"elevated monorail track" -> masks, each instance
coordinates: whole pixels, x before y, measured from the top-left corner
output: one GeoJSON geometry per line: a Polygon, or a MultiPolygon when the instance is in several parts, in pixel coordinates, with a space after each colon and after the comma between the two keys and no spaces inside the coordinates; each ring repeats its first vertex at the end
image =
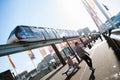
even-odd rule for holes
{"type": "MultiPolygon", "coordinates": [[[[49,45],[54,44],[65,42],[63,38],[59,38],[61,39],[55,39],[47,40],[32,42],[19,42],[11,44],[0,45],[0,56],[5,56],[6,55],[13,54],[24,51],[37,48],[49,45]]],[[[72,37],[66,38],[68,41],[78,39],[79,38],[77,35],[76,37],[72,37]]]]}

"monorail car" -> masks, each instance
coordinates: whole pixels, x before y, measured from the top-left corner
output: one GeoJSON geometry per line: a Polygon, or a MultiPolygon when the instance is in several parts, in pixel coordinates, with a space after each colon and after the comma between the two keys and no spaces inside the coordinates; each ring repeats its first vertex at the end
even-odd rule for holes
{"type": "Polygon", "coordinates": [[[7,41],[8,44],[17,42],[22,41],[27,42],[40,41],[45,40],[56,39],[63,38],[63,36],[68,37],[78,36],[78,33],[75,31],[69,30],[55,29],[51,28],[39,27],[30,26],[26,26],[20,25],[22,26],[18,26],[11,32],[9,37],[7,41]]]}

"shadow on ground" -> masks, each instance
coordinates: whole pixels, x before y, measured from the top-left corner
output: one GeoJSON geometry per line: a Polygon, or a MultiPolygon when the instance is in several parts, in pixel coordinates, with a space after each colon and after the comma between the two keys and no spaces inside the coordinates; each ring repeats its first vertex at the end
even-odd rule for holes
{"type": "Polygon", "coordinates": [[[74,71],[70,74],[70,75],[65,78],[65,80],[70,80],[72,77],[73,76],[80,70],[78,69],[74,71]]]}
{"type": "Polygon", "coordinates": [[[50,80],[56,73],[64,67],[63,65],[62,67],[61,67],[48,77],[46,80],[50,80]]]}

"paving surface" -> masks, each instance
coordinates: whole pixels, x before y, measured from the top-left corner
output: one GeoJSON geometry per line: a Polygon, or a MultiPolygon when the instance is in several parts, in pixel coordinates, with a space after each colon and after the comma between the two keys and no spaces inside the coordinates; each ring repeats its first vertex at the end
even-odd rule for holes
{"type": "MultiPolygon", "coordinates": [[[[39,80],[120,80],[120,61],[116,58],[115,54],[111,48],[109,48],[106,42],[107,41],[102,41],[102,43],[99,39],[93,46],[92,49],[88,50],[90,49],[85,49],[90,53],[90,57],[91,57],[93,61],[93,65],[96,69],[95,72],[93,72],[90,70],[89,69],[85,62],[83,61],[78,65],[81,67],[78,71],[74,72],[71,76],[67,77],[66,75],[62,75],[63,72],[67,69],[68,65],[66,65],[57,72],[51,77],[48,76],[52,76],[50,75],[56,71],[54,71],[52,72],[47,75],[41,79],[39,80]]],[[[76,61],[75,59],[74,61],[76,61]]]]}

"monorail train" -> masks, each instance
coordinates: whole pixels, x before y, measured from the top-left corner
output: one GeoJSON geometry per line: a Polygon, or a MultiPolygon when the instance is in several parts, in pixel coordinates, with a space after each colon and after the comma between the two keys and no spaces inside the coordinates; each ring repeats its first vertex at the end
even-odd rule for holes
{"type": "Polygon", "coordinates": [[[63,36],[67,37],[71,37],[78,36],[80,35],[75,31],[71,30],[55,29],[51,28],[39,27],[30,26],[26,26],[20,25],[22,26],[18,26],[11,32],[9,37],[7,41],[7,44],[13,43],[21,41],[29,42],[36,41],[48,40],[52,39],[56,39],[63,38],[63,36]]]}

